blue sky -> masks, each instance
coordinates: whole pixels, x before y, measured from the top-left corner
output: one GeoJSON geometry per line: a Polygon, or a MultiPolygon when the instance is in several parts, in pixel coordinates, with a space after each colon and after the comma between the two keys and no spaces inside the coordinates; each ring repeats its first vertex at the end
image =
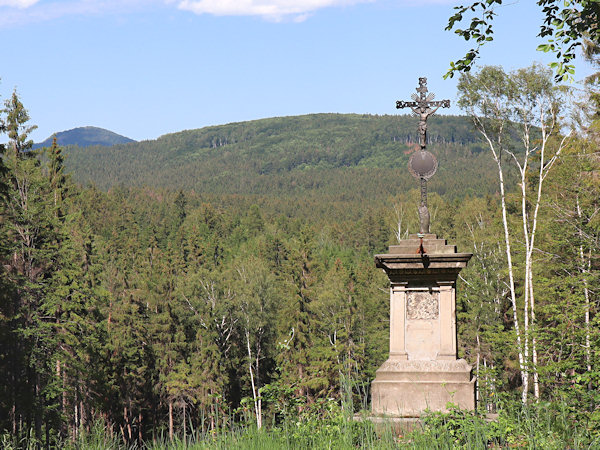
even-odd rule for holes
{"type": "MultiPolygon", "coordinates": [[[[470,45],[444,27],[457,1],[441,0],[111,0],[0,0],[0,41],[3,45],[0,68],[0,99],[5,100],[15,87],[38,129],[31,136],[38,142],[55,132],[88,125],[99,126],[138,140],[153,139],[165,133],[245,120],[321,112],[396,114],[395,100],[411,98],[420,76],[428,76],[430,90],[439,98],[455,99],[456,79],[442,80],[450,61],[461,57],[470,45]]],[[[515,0],[499,8],[494,41],[485,47],[479,64],[499,64],[509,70],[530,65],[533,61],[550,62],[550,57],[534,50],[541,41],[537,36],[541,16],[533,0],[515,0]]],[[[578,60],[576,79],[582,79],[592,69],[578,60]]],[[[460,114],[454,106],[445,112],[460,114]]]]}

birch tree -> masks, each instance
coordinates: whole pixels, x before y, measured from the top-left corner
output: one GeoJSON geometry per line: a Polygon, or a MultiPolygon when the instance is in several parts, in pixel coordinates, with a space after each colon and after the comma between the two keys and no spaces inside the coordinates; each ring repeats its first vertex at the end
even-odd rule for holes
{"type": "Polygon", "coordinates": [[[507,73],[500,67],[484,67],[479,73],[462,75],[459,84],[459,104],[471,117],[475,126],[488,145],[491,154],[497,165],[510,293],[522,384],[522,401],[526,404],[531,370],[533,373],[534,398],[539,399],[539,379],[537,371],[537,343],[535,337],[535,293],[533,281],[535,241],[544,182],[568,141],[568,136],[561,133],[559,118],[560,107],[562,103],[561,91],[552,81],[552,72],[537,65],[507,73]],[[519,180],[521,235],[512,237],[507,212],[506,162],[503,157],[507,158],[517,170],[519,180]],[[522,326],[519,318],[515,282],[515,270],[519,270],[519,280],[523,283],[522,304],[522,326]],[[524,256],[524,268],[517,269],[512,257],[520,250],[524,256]]]}
{"type": "MultiPolygon", "coordinates": [[[[525,250],[524,311],[525,321],[530,313],[532,333],[531,342],[534,395],[537,401],[539,397],[539,378],[537,370],[537,349],[535,331],[535,301],[533,277],[533,256],[544,182],[568,141],[570,134],[561,135],[559,114],[562,101],[559,88],[553,84],[550,71],[538,65],[519,70],[513,74],[516,86],[514,102],[514,120],[519,124],[524,151],[520,157],[514,152],[508,152],[519,170],[521,194],[521,215],[525,250]],[[532,135],[535,131],[537,135],[537,140],[532,135]]],[[[526,349],[528,337],[526,333],[526,349]]]]}
{"type": "Polygon", "coordinates": [[[265,384],[263,375],[265,371],[262,362],[270,353],[269,344],[272,340],[274,331],[274,320],[276,295],[274,287],[275,283],[272,275],[268,272],[257,258],[250,257],[248,263],[239,265],[236,270],[239,277],[239,285],[238,300],[240,308],[241,322],[247,355],[247,366],[250,379],[257,429],[262,428],[262,399],[260,395],[260,389],[265,384]]]}
{"type": "Polygon", "coordinates": [[[504,244],[507,264],[509,293],[512,308],[516,345],[523,389],[523,400],[525,403],[528,387],[528,375],[525,359],[522,332],[518,312],[511,244],[507,214],[505,178],[506,167],[503,157],[507,150],[510,138],[507,130],[510,123],[511,110],[509,100],[512,95],[511,91],[514,87],[501,67],[486,66],[476,75],[468,74],[461,76],[458,86],[459,96],[459,105],[471,118],[475,127],[488,145],[491,155],[497,166],[504,237],[504,244]]]}

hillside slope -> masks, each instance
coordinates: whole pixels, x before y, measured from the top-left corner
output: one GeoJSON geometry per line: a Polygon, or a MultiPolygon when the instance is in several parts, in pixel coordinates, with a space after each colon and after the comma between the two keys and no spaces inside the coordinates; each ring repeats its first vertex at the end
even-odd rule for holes
{"type": "MultiPolygon", "coordinates": [[[[406,166],[410,153],[415,149],[417,120],[414,116],[381,116],[346,114],[313,114],[302,116],[264,119],[184,131],[163,136],[155,140],[108,147],[93,146],[85,149],[69,147],[67,162],[77,181],[85,184],[92,183],[104,190],[117,185],[193,190],[200,193],[297,197],[318,196],[349,200],[379,198],[416,187],[417,183],[408,173],[406,166]]],[[[430,150],[437,156],[440,163],[438,173],[430,182],[430,189],[454,197],[470,194],[482,195],[496,190],[493,168],[467,118],[452,116],[438,116],[429,121],[430,150]]]]}
{"type": "MultiPolygon", "coordinates": [[[[81,147],[98,146],[109,146],[134,142],[134,140],[105,129],[91,126],[80,127],[65,131],[55,133],[58,145],[63,146],[77,146],[81,147]]],[[[34,144],[33,148],[49,147],[52,143],[54,134],[42,142],[34,144]]]]}

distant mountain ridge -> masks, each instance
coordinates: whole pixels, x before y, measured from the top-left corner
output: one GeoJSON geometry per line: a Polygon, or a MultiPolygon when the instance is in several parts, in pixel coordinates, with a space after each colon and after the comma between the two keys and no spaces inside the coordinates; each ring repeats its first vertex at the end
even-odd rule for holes
{"type": "MultiPolygon", "coordinates": [[[[77,146],[81,147],[98,146],[110,146],[135,142],[134,140],[102,128],[90,126],[85,126],[55,133],[58,145],[63,146],[77,146]]],[[[53,135],[42,142],[34,144],[33,148],[49,147],[52,143],[53,135]]]]}
{"type": "MultiPolygon", "coordinates": [[[[406,167],[410,154],[418,145],[418,119],[411,115],[387,116],[348,114],[311,114],[300,116],[277,117],[183,131],[162,136],[158,139],[108,147],[94,146],[86,148],[66,146],[66,165],[76,181],[85,185],[90,183],[101,189],[117,187],[141,187],[191,190],[209,195],[249,196],[305,199],[313,197],[321,201],[325,198],[375,202],[419,186],[409,173],[406,167]]],[[[496,193],[497,185],[493,162],[467,116],[439,116],[432,117],[429,124],[429,148],[439,160],[438,172],[429,183],[429,190],[456,198],[468,195],[483,195],[496,193]]]]}

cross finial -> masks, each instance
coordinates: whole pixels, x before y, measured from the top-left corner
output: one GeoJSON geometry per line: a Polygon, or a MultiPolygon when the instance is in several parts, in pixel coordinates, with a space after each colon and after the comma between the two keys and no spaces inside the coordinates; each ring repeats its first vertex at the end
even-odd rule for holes
{"type": "Polygon", "coordinates": [[[419,80],[419,86],[416,90],[420,93],[420,100],[425,102],[427,90],[427,78],[425,77],[420,77],[419,80]]]}

